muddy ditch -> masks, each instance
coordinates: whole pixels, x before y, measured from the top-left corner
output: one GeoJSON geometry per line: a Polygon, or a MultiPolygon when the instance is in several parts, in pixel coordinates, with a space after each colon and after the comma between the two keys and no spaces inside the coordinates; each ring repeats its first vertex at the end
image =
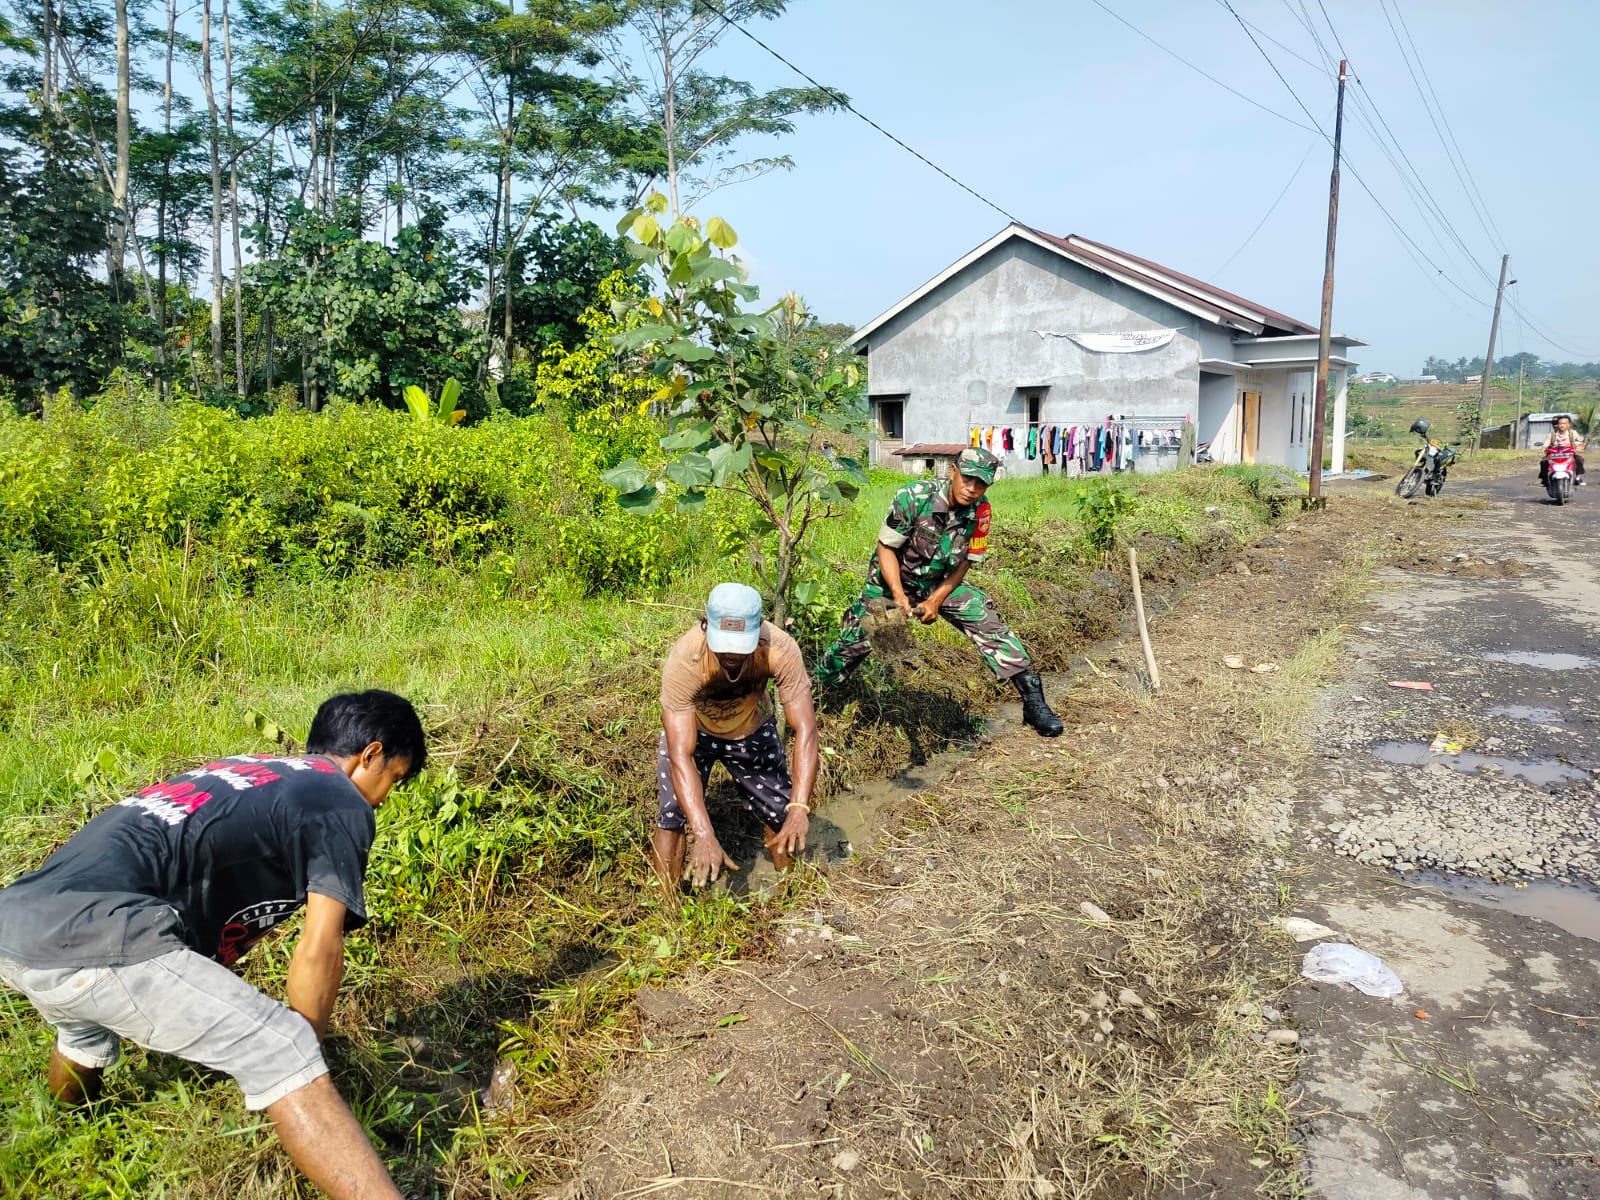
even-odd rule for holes
{"type": "MultiPolygon", "coordinates": [[[[404,1099],[391,1119],[373,1118],[373,1131],[409,1158],[424,1140],[443,1138],[489,1096],[495,1112],[542,1123],[587,1102],[605,1065],[632,1043],[637,1022],[628,1005],[639,979],[672,978],[706,955],[760,962],[773,953],[780,920],[816,886],[803,876],[774,888],[754,819],[745,814],[720,772],[708,798],[726,848],[746,868],[731,879],[739,911],[697,905],[690,920],[714,924],[685,930],[682,916],[664,913],[645,882],[644,846],[654,787],[650,772],[659,726],[653,717],[659,657],[642,647],[628,662],[462,713],[434,732],[440,762],[453,764],[463,786],[536,792],[554,803],[626,805],[637,815],[639,851],[599,877],[527,863],[495,862],[447,897],[442,925],[384,936],[382,973],[348,988],[358,1037],[333,1051],[341,1075],[360,1078],[356,1091],[404,1099]]],[[[989,682],[971,649],[919,633],[889,686],[886,671],[861,672],[842,700],[819,713],[825,758],[812,846],[816,866],[840,866],[866,846],[897,838],[927,817],[926,796],[1016,727],[1014,692],[989,682]]],[[[1132,594],[1124,569],[1070,566],[1044,579],[1020,535],[992,556],[998,568],[1027,576],[1032,606],[1008,613],[1048,674],[1060,679],[1086,649],[1092,654],[1123,633],[1132,594]]],[[[1145,535],[1137,539],[1149,610],[1163,613],[1206,574],[1270,574],[1282,569],[1280,539],[1269,535],[1259,548],[1241,548],[1219,527],[1196,545],[1145,535]]],[[[518,1144],[541,1158],[551,1145],[518,1144]]],[[[419,1181],[427,1167],[413,1159],[419,1181]]]]}
{"type": "Polygon", "coordinates": [[[640,1195],[684,1187],[709,1197],[755,1194],[881,1197],[1238,1195],[1290,1193],[1294,1155],[1285,1113],[1271,1108],[1270,1088],[1293,1072],[1295,1035],[1279,993],[1292,975],[1267,921],[1277,898],[1269,846],[1288,826],[1284,738],[1302,710],[1306,669],[1263,675],[1227,671],[1220,655],[1244,647],[1287,663],[1334,620],[1348,590],[1349,551],[1370,537],[1370,517],[1336,505],[1243,552],[1218,556],[1207,578],[1165,593],[1156,641],[1166,687],[1157,699],[1132,686],[1132,655],[1112,642],[1093,645],[1069,688],[1055,691],[1067,734],[1047,742],[1020,728],[996,728],[973,755],[954,755],[942,781],[917,768],[875,806],[882,828],[872,850],[833,870],[827,891],[784,915],[768,954],[690,972],[670,988],[643,993],[634,1013],[642,1053],[623,1056],[587,1111],[564,1123],[563,1145],[580,1163],[560,1197],[640,1195]]]}

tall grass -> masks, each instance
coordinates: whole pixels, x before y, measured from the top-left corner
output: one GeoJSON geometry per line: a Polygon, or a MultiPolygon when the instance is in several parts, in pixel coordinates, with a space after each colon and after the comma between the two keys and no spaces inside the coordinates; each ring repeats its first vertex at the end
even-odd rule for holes
{"type": "MultiPolygon", "coordinates": [[[[58,436],[9,425],[0,436],[32,453],[34,509],[13,499],[0,570],[0,883],[30,868],[93,812],[128,791],[217,753],[269,749],[271,725],[301,737],[318,702],[341,688],[388,686],[417,702],[434,742],[436,766],[384,809],[370,873],[374,926],[351,940],[352,968],[332,1050],[337,1075],[401,1172],[425,1195],[440,1167],[485,1180],[506,1164],[461,1159],[475,1121],[467,1099],[502,1043],[524,1057],[546,1112],[571,1102],[602,1061],[622,997],[641,982],[738,948],[766,919],[762,903],[724,897],[701,899],[681,915],[660,911],[643,885],[641,847],[651,797],[657,665],[719,579],[749,577],[731,507],[714,503],[701,518],[633,522],[581,480],[559,493],[499,490],[491,474],[470,505],[449,488],[384,497],[375,474],[364,493],[273,492],[289,527],[264,538],[260,555],[228,515],[246,489],[224,471],[186,494],[150,487],[125,468],[194,433],[180,416],[111,417],[92,432],[102,464],[58,436]],[[66,461],[93,519],[68,518],[66,461]],[[385,531],[369,546],[350,531],[365,522],[385,531]],[[136,499],[116,508],[111,480],[136,499]]],[[[114,1106],[81,1116],[52,1111],[37,1079],[49,1034],[17,996],[0,996],[0,1196],[282,1196],[298,1186],[230,1084],[179,1063],[134,1053],[113,1079],[114,1106]]],[[[1078,484],[1053,478],[999,481],[989,493],[997,521],[994,559],[974,575],[1025,633],[1055,629],[1060,581],[1097,570],[1070,501],[1078,484]]],[[[1118,536],[1163,538],[1178,546],[1253,537],[1266,520],[1247,478],[1211,471],[1139,480],[1118,536]]],[[[854,594],[899,476],[881,475],[815,537],[822,597],[796,617],[796,632],[814,649],[854,594]]],[[[466,464],[455,449],[386,425],[360,442],[397,456],[397,478],[419,479],[416,462],[466,464]]],[[[251,441],[283,430],[203,418],[198,424],[250,462],[251,441]]],[[[253,954],[252,978],[279,989],[291,936],[253,954]]],[[[320,440],[304,476],[333,482],[337,442],[320,440]]],[[[534,430],[507,426],[501,442],[537,447],[534,430]]],[[[849,758],[853,728],[835,724],[828,735],[849,758]]],[[[502,444],[492,462],[520,471],[502,444]]]]}

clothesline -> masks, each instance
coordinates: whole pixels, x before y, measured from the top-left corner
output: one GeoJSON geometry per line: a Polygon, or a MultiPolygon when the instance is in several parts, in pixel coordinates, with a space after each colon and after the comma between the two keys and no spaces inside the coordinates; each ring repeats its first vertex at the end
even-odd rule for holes
{"type": "Polygon", "coordinates": [[[1180,452],[1188,421],[1174,422],[1173,418],[1118,418],[1111,416],[1102,424],[1048,425],[1041,422],[1026,425],[1020,446],[1016,426],[972,426],[969,435],[969,445],[986,448],[1000,455],[1024,453],[1027,459],[1040,461],[1045,472],[1058,461],[1066,474],[1132,470],[1140,454],[1180,452]]]}

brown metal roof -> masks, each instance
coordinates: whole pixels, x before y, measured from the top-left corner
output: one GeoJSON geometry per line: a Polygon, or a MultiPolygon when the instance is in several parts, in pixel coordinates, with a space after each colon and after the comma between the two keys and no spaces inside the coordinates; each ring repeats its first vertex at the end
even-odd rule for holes
{"type": "Polygon", "coordinates": [[[1032,232],[1070,252],[1085,256],[1111,269],[1132,270],[1150,284],[1173,294],[1191,293],[1225,311],[1246,318],[1257,316],[1266,318],[1268,326],[1285,333],[1316,333],[1316,327],[1137,255],[1075,235],[1060,237],[1030,227],[1032,232]],[[1114,261],[1108,254],[1126,262],[1114,261]],[[1131,269],[1126,263],[1138,264],[1131,269]]]}
{"type": "Polygon", "coordinates": [[[961,451],[968,448],[966,444],[923,444],[919,443],[897,449],[891,452],[895,455],[954,456],[959,455],[961,451]]]}

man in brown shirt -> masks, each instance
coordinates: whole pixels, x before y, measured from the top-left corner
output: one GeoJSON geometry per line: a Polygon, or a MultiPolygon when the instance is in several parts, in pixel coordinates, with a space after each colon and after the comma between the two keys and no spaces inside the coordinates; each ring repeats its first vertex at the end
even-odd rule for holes
{"type": "Polygon", "coordinates": [[[703,791],[713,763],[721,761],[739,788],[745,807],[764,821],[766,846],[779,870],[787,870],[804,845],[809,825],[810,799],[819,768],[819,742],[810,684],[798,646],[791,636],[762,618],[760,594],[744,584],[722,583],[711,591],[704,619],[676,641],[664,664],[661,694],[663,732],[658,744],[658,822],[652,837],[653,864],[665,888],[675,889],[684,872],[687,829],[695,836],[689,855],[689,880],[696,888],[717,879],[724,869],[739,869],[717,840],[706,809],[703,791]],[[795,736],[796,774],[792,782],[768,696],[768,683],[777,680],[779,701],[795,736]]]}

